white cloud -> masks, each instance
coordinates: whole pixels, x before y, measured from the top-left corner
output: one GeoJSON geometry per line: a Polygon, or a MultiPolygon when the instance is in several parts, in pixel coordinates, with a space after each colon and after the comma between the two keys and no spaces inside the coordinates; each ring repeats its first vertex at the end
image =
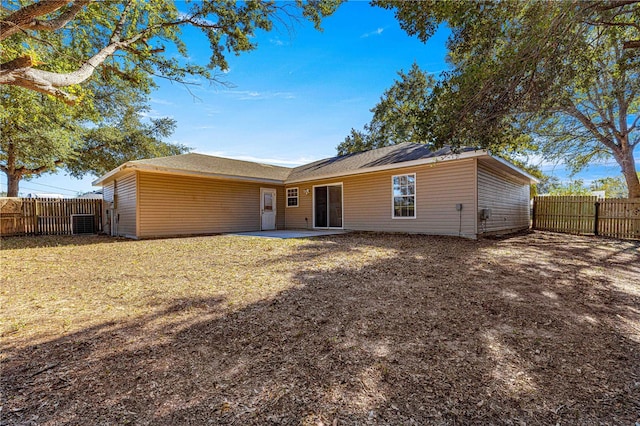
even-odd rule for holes
{"type": "Polygon", "coordinates": [[[207,106],[205,105],[203,109],[207,117],[213,117],[223,112],[220,108],[216,107],[207,106]]]}
{"type": "Polygon", "coordinates": [[[277,99],[294,99],[295,95],[290,92],[273,92],[269,91],[265,92],[253,91],[240,91],[233,90],[224,92],[234,97],[239,100],[254,100],[277,99]]]}
{"type": "MultiPolygon", "coordinates": [[[[202,25],[215,26],[216,22],[200,17],[194,17],[191,15],[185,14],[187,13],[180,12],[178,15],[179,19],[184,20],[190,20],[194,22],[202,25]]],[[[216,31],[218,30],[214,29],[212,30],[216,31]]]]}
{"type": "Polygon", "coordinates": [[[151,109],[148,111],[143,111],[139,112],[139,115],[144,118],[154,119],[165,118],[174,118],[172,115],[168,115],[162,114],[155,110],[151,109]]]}
{"type": "Polygon", "coordinates": [[[366,38],[372,36],[377,36],[382,34],[384,30],[384,28],[380,27],[376,29],[376,30],[362,34],[360,37],[361,38],[366,38]]]}
{"type": "Polygon", "coordinates": [[[162,99],[156,98],[151,98],[150,101],[151,103],[163,105],[175,105],[173,102],[162,99]]]}

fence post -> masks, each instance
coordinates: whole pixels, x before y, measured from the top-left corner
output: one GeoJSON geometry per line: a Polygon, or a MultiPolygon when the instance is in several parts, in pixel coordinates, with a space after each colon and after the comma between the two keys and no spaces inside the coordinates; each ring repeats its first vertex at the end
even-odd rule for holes
{"type": "Polygon", "coordinates": [[[532,229],[536,229],[536,217],[537,197],[534,197],[533,199],[532,218],[532,229]]]}
{"type": "Polygon", "coordinates": [[[34,213],[33,220],[33,224],[34,228],[33,229],[33,233],[34,235],[38,235],[40,234],[39,213],[39,204],[38,199],[33,199],[33,209],[34,213]]]}
{"type": "Polygon", "coordinates": [[[599,235],[599,227],[598,229],[599,223],[599,211],[600,203],[601,202],[597,201],[595,203],[595,207],[594,226],[594,235],[597,236],[599,235]]]}

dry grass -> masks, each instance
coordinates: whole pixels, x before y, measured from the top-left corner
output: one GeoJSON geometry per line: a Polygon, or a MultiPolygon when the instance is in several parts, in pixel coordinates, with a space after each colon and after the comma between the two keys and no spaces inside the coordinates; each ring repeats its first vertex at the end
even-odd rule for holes
{"type": "Polygon", "coordinates": [[[2,273],[0,305],[2,411],[0,424],[506,424],[632,424],[640,414],[640,249],[638,243],[541,233],[498,240],[469,241],[453,238],[373,234],[352,234],[304,240],[279,240],[226,236],[140,241],[126,241],[100,237],[3,239],[0,254],[2,273]]]}

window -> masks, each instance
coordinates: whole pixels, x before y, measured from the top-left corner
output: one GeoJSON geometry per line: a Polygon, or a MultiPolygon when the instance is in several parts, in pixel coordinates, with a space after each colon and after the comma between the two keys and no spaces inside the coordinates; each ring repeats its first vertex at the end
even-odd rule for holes
{"type": "Polygon", "coordinates": [[[416,195],[415,180],[415,174],[392,176],[392,201],[393,205],[392,216],[394,218],[416,218],[415,201],[416,195]]]}
{"type": "Polygon", "coordinates": [[[298,193],[298,189],[297,187],[295,188],[289,188],[285,191],[287,191],[287,207],[298,207],[298,199],[299,201],[298,193]]]}

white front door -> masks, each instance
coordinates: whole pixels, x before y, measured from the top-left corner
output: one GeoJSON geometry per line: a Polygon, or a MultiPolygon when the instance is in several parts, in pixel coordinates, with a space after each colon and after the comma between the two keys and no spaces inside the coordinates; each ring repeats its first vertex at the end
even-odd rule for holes
{"type": "Polygon", "coordinates": [[[261,230],[276,230],[276,190],[268,188],[261,188],[261,230]]]}

